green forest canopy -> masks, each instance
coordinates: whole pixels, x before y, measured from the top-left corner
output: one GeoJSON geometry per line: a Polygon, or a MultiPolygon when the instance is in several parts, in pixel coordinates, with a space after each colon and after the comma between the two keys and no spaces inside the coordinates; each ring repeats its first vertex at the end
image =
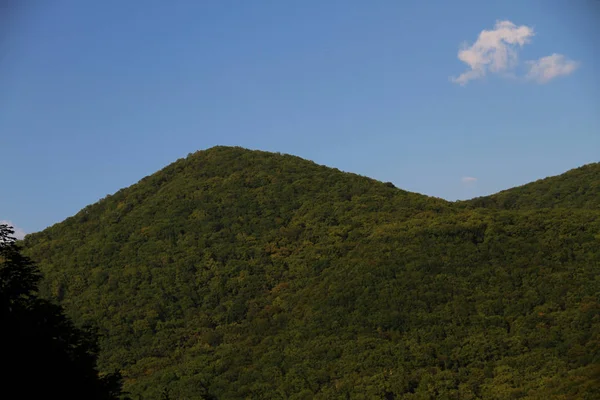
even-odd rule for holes
{"type": "Polygon", "coordinates": [[[89,206],[62,222],[24,239],[28,255],[38,262],[44,275],[41,294],[62,304],[76,323],[95,325],[102,335],[99,366],[102,371],[122,371],[126,388],[134,398],[157,399],[168,393],[172,399],[430,399],[595,398],[600,391],[600,164],[593,164],[488,197],[454,203],[401,190],[375,180],[318,165],[297,157],[231,147],[217,147],[189,155],[134,185],[89,206]]]}

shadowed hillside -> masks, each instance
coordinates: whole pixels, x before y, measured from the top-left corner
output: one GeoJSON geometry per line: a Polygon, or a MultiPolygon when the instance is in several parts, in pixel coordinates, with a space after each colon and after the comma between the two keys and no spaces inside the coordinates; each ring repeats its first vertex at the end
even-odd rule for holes
{"type": "Polygon", "coordinates": [[[41,293],[60,302],[76,322],[95,324],[103,334],[99,367],[105,371],[122,370],[126,391],[157,400],[166,389],[172,398],[361,399],[592,398],[600,388],[600,221],[597,165],[587,166],[560,176],[508,191],[521,211],[499,200],[472,200],[474,209],[398,189],[392,185],[318,165],[297,157],[228,147],[217,147],[193,154],[84,209],[72,217],[24,240],[29,255],[38,262],[45,276],[41,293]],[[547,200],[535,200],[536,184],[564,194],[561,208],[548,209],[547,200]],[[569,194],[572,187],[584,188],[576,195],[569,194]]]}

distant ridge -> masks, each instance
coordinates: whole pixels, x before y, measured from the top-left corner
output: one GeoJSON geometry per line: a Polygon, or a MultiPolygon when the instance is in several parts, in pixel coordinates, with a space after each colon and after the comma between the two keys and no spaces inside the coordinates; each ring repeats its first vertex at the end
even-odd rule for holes
{"type": "Polygon", "coordinates": [[[560,175],[541,179],[525,185],[502,191],[496,194],[464,201],[459,203],[472,207],[481,207],[499,209],[528,209],[551,208],[569,208],[600,209],[600,163],[592,163],[571,170],[560,175]]]}

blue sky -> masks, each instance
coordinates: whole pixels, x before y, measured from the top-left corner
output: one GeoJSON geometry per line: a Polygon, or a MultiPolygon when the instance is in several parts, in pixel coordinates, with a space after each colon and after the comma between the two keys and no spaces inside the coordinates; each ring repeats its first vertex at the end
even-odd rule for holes
{"type": "Polygon", "coordinates": [[[0,49],[0,147],[4,167],[0,171],[0,220],[8,220],[25,232],[35,232],[74,214],[86,205],[131,184],[191,152],[221,144],[293,154],[344,170],[395,183],[399,188],[453,200],[485,195],[600,160],[600,55],[596,42],[600,32],[595,20],[600,14],[600,2],[547,0],[509,1],[397,1],[307,0],[299,2],[271,1],[116,1],[57,0],[50,2],[30,2],[2,22],[0,49]]]}

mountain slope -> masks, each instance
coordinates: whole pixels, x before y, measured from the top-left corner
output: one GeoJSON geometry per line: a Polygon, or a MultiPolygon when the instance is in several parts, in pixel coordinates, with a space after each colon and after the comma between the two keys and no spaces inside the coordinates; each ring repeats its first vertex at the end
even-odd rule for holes
{"type": "Polygon", "coordinates": [[[560,175],[543,179],[518,187],[506,190],[490,196],[481,197],[459,203],[468,207],[479,207],[499,209],[528,209],[551,208],[571,208],[600,209],[600,163],[592,163],[569,171],[560,175]]]}
{"type": "Polygon", "coordinates": [[[100,365],[104,370],[121,369],[126,379],[126,389],[145,398],[158,398],[166,387],[173,398],[274,399],[385,398],[533,398],[559,396],[589,398],[599,389],[600,336],[600,213],[594,209],[556,209],[512,211],[462,208],[445,201],[403,191],[370,179],[324,167],[299,158],[236,148],[218,147],[193,154],[85,209],[68,219],[24,240],[30,256],[37,260],[45,275],[44,294],[61,302],[76,321],[96,324],[104,335],[100,365]]]}

